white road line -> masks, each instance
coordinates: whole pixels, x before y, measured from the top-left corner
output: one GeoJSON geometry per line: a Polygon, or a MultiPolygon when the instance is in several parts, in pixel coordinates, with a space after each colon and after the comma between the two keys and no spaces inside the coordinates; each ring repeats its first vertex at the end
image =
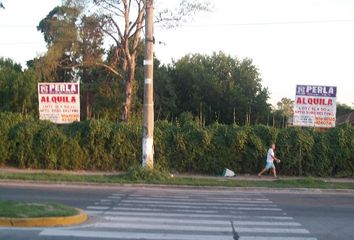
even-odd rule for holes
{"type": "MultiPolygon", "coordinates": [[[[130,199],[124,199],[123,202],[136,203],[153,203],[157,204],[164,203],[168,202],[176,204],[182,202],[186,204],[197,204],[201,203],[210,204],[226,204],[225,202],[218,202],[218,200],[214,199],[207,199],[209,200],[205,201],[202,199],[192,199],[195,201],[184,201],[186,200],[180,201],[172,201],[171,199],[163,200],[148,200],[132,198],[128,198],[130,199]]],[[[232,199],[232,201],[227,204],[241,203],[260,203],[258,204],[265,203],[271,203],[273,202],[267,199],[261,199],[243,198],[239,198],[237,199],[232,199]]]]}
{"type": "Polygon", "coordinates": [[[128,199],[123,201],[119,204],[123,203],[126,204],[141,204],[158,205],[162,204],[175,205],[187,205],[192,206],[190,205],[201,206],[236,206],[249,204],[253,206],[264,205],[275,205],[270,201],[261,202],[257,201],[246,201],[231,203],[210,202],[201,202],[203,201],[198,202],[194,202],[174,201],[169,200],[163,201],[150,201],[134,200],[128,199]]]}
{"type": "Polygon", "coordinates": [[[71,230],[51,229],[47,229],[38,234],[41,236],[57,236],[80,237],[84,237],[102,239],[104,238],[109,239],[135,239],[158,240],[174,240],[178,239],[183,240],[232,240],[233,238],[230,231],[230,235],[209,235],[211,234],[205,235],[178,234],[158,233],[140,233],[136,232],[132,233],[133,232],[109,231],[111,232],[105,231],[85,231],[71,230]]]}
{"type": "Polygon", "coordinates": [[[186,200],[191,198],[188,196],[173,196],[175,195],[169,196],[152,196],[142,195],[132,194],[134,195],[129,195],[129,198],[147,199],[186,199],[186,200]]]}
{"type": "MultiPolygon", "coordinates": [[[[139,223],[134,224],[130,223],[126,223],[120,222],[122,223],[95,223],[95,227],[107,228],[120,229],[141,229],[148,230],[171,231],[195,231],[218,232],[231,232],[231,225],[223,227],[221,226],[211,226],[189,225],[181,225],[169,224],[139,223]]],[[[308,234],[309,232],[308,230],[301,228],[274,228],[268,227],[264,228],[256,227],[258,228],[242,227],[236,227],[236,231],[239,233],[287,233],[308,234]]]]}
{"type": "Polygon", "coordinates": [[[311,233],[306,229],[298,228],[258,228],[252,228],[236,227],[236,231],[239,233],[286,233],[303,234],[307,234],[311,233]]]}
{"type": "MultiPolygon", "coordinates": [[[[149,191],[139,191],[139,193],[135,192],[136,193],[126,193],[124,194],[129,194],[131,196],[146,196],[148,197],[153,196],[151,197],[158,196],[165,196],[167,195],[185,197],[201,197],[208,196],[206,197],[225,198],[230,198],[242,196],[257,197],[264,197],[264,194],[260,193],[252,192],[238,192],[236,191],[232,193],[226,193],[222,191],[212,191],[214,192],[199,190],[196,192],[195,190],[187,191],[186,192],[184,188],[181,193],[177,190],[168,191],[166,188],[162,193],[160,189],[156,191],[149,189],[149,191]]],[[[123,193],[118,193],[121,194],[123,193]]]]}
{"type": "MultiPolygon", "coordinates": [[[[262,206],[255,205],[253,206],[247,205],[231,207],[224,206],[226,207],[220,206],[199,206],[179,205],[171,205],[167,204],[151,205],[147,204],[143,205],[125,204],[119,204],[118,207],[113,207],[114,211],[115,210],[122,208],[144,209],[148,208],[151,209],[163,209],[161,208],[167,209],[165,208],[172,209],[180,209],[201,210],[223,210],[249,210],[253,208],[255,208],[255,210],[260,209],[264,210],[275,209],[280,209],[275,205],[260,205],[262,206]]],[[[278,210],[269,210],[272,211],[280,211],[278,210]]]]}
{"type": "Polygon", "coordinates": [[[106,210],[110,208],[111,207],[101,206],[90,206],[86,207],[86,209],[97,210],[106,210]]]}
{"type": "Polygon", "coordinates": [[[184,198],[195,199],[199,198],[210,199],[226,199],[230,201],[230,200],[240,198],[246,198],[251,199],[249,198],[256,199],[261,199],[263,200],[267,198],[263,195],[246,195],[242,194],[232,195],[224,195],[216,194],[212,195],[208,194],[198,194],[180,195],[164,193],[155,195],[154,193],[150,193],[148,194],[128,194],[124,196],[126,196],[139,198],[140,197],[157,198],[161,197],[174,198],[184,198]]]}
{"type": "MultiPolygon", "coordinates": [[[[133,207],[114,207],[113,210],[124,211],[137,211],[154,212],[159,212],[164,210],[165,209],[157,208],[143,208],[135,207],[131,206],[133,207]]],[[[178,212],[193,213],[218,213],[218,211],[216,210],[197,210],[188,208],[176,209],[177,208],[173,209],[174,212],[178,212]]],[[[171,209],[171,207],[168,208],[171,209]]],[[[205,209],[207,209],[206,207],[205,209]]]]}
{"type": "Polygon", "coordinates": [[[132,229],[137,229],[141,230],[141,229],[153,231],[153,230],[164,231],[195,231],[220,232],[231,232],[231,225],[226,227],[220,226],[206,226],[186,225],[164,224],[142,223],[134,223],[136,224],[128,223],[105,223],[101,222],[99,223],[95,223],[94,226],[100,228],[125,229],[123,230],[132,229]]]}
{"type": "Polygon", "coordinates": [[[298,227],[303,226],[299,223],[295,222],[273,222],[255,221],[233,221],[234,225],[237,226],[249,225],[266,226],[294,226],[298,227]]]}
{"type": "Polygon", "coordinates": [[[101,215],[105,212],[101,211],[95,211],[87,210],[84,212],[90,216],[97,215],[101,215]]]}
{"type": "Polygon", "coordinates": [[[246,236],[244,237],[240,237],[240,240],[317,240],[317,238],[309,237],[274,237],[272,236],[268,237],[250,236],[246,236]]]}
{"type": "Polygon", "coordinates": [[[271,203],[273,202],[268,199],[263,199],[259,200],[252,198],[235,198],[225,199],[205,198],[183,198],[163,197],[140,197],[128,196],[130,197],[123,200],[128,201],[132,200],[137,201],[150,201],[148,202],[155,201],[169,202],[173,201],[182,202],[203,203],[221,203],[230,204],[242,202],[252,201],[256,203],[271,203]]]}
{"type": "Polygon", "coordinates": [[[153,212],[130,212],[112,211],[108,211],[103,214],[109,215],[120,216],[149,216],[154,217],[158,216],[173,217],[180,217],[185,219],[188,218],[212,218],[233,219],[246,219],[250,218],[254,219],[263,219],[284,220],[293,220],[293,218],[291,217],[277,216],[272,215],[268,216],[244,216],[229,214],[223,214],[225,215],[217,214],[206,214],[194,213],[188,212],[187,214],[181,213],[175,213],[153,212]]]}
{"type": "Polygon", "coordinates": [[[278,208],[258,208],[242,207],[238,207],[235,209],[239,210],[252,211],[282,211],[282,209],[278,208]]]}
{"type": "MultiPolygon", "coordinates": [[[[161,218],[151,217],[130,217],[126,216],[128,217],[104,217],[104,219],[111,221],[133,222],[136,223],[146,222],[155,223],[165,223],[188,224],[199,224],[197,225],[206,224],[215,225],[232,226],[229,224],[231,224],[229,220],[217,220],[219,219],[208,220],[194,219],[196,220],[182,219],[161,218]]],[[[296,222],[286,222],[252,221],[233,221],[234,225],[237,226],[249,225],[268,226],[300,226],[302,225],[296,222]]]]}
{"type": "Polygon", "coordinates": [[[102,205],[111,206],[115,204],[112,202],[103,202],[96,204],[98,205],[102,205]]]}

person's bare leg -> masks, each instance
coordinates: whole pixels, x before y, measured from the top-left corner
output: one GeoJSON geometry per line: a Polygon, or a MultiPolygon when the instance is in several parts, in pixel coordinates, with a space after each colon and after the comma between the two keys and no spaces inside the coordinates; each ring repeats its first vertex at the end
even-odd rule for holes
{"type": "Polygon", "coordinates": [[[276,179],[277,176],[276,173],[276,169],[274,168],[272,168],[273,175],[276,179]]]}
{"type": "Polygon", "coordinates": [[[265,168],[258,174],[259,178],[263,173],[267,171],[267,169],[265,168]]]}

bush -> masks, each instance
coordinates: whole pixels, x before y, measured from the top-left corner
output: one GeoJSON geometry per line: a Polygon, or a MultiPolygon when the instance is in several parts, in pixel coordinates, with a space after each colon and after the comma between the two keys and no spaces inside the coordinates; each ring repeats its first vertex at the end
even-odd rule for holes
{"type": "MultiPolygon", "coordinates": [[[[261,125],[240,127],[235,125],[225,125],[216,123],[205,127],[185,115],[176,123],[164,121],[156,122],[154,139],[155,161],[154,165],[158,169],[167,169],[174,172],[182,172],[220,175],[225,167],[231,169],[237,173],[244,173],[255,174],[264,166],[267,150],[272,142],[277,144],[276,155],[283,160],[278,167],[282,174],[300,176],[354,176],[354,127],[349,125],[331,129],[321,132],[310,129],[293,128],[276,129],[261,125]]],[[[111,122],[94,120],[79,122],[63,126],[59,126],[48,122],[25,119],[19,115],[1,113],[0,118],[0,133],[3,137],[0,141],[0,164],[26,168],[66,169],[73,170],[99,170],[108,171],[115,170],[128,171],[132,175],[143,175],[149,176],[153,173],[142,172],[134,166],[140,165],[142,155],[141,151],[142,131],[141,124],[133,123],[128,124],[124,123],[115,124],[111,122]]]]}
{"type": "MultiPolygon", "coordinates": [[[[59,161],[60,155],[60,151],[65,141],[65,136],[57,127],[57,126],[49,122],[48,125],[44,126],[34,135],[32,148],[36,156],[37,164],[33,167],[47,169],[58,169],[60,160],[59,161]]],[[[62,164],[67,167],[67,164],[62,164]]]]}
{"type": "Polygon", "coordinates": [[[1,166],[5,164],[9,161],[11,156],[10,143],[9,135],[12,128],[20,122],[23,121],[24,117],[20,114],[16,113],[5,112],[1,112],[0,115],[0,166],[1,166]]]}
{"type": "Polygon", "coordinates": [[[35,136],[43,125],[50,123],[46,122],[42,122],[30,120],[26,120],[21,122],[16,125],[10,130],[9,137],[11,152],[11,157],[10,162],[15,166],[22,168],[36,168],[41,165],[38,161],[39,161],[38,156],[35,154],[33,141],[35,136]]]}
{"type": "Polygon", "coordinates": [[[312,164],[311,159],[312,150],[314,143],[313,135],[313,131],[311,130],[293,127],[280,130],[277,138],[278,158],[282,159],[281,170],[283,174],[292,175],[313,175],[306,173],[310,173],[312,164]]]}
{"type": "Polygon", "coordinates": [[[158,167],[154,167],[153,169],[148,169],[144,168],[140,165],[134,165],[130,167],[129,167],[128,171],[125,173],[123,177],[130,180],[135,181],[141,181],[154,183],[152,182],[158,182],[170,179],[171,177],[170,173],[167,171],[163,169],[158,167]]]}
{"type": "Polygon", "coordinates": [[[243,128],[231,125],[227,125],[215,124],[209,127],[209,131],[213,131],[212,145],[211,143],[212,148],[210,150],[208,157],[209,161],[208,168],[205,169],[204,173],[221,174],[225,167],[232,169],[238,173],[242,171],[243,167],[243,159],[242,153],[245,147],[246,141],[246,133],[243,128]]]}
{"type": "Polygon", "coordinates": [[[113,126],[113,123],[103,120],[87,120],[89,121],[78,122],[68,125],[65,129],[66,134],[71,138],[76,139],[81,147],[85,156],[85,160],[80,163],[80,169],[97,170],[114,170],[116,166],[114,163],[112,155],[110,151],[111,139],[111,134],[113,126]]]}
{"type": "Polygon", "coordinates": [[[80,169],[84,160],[84,155],[82,150],[78,143],[75,139],[69,139],[54,123],[46,125],[38,131],[34,138],[33,147],[36,157],[37,155],[38,164],[35,168],[52,169],[70,169],[68,170],[80,169]]]}
{"type": "Polygon", "coordinates": [[[140,163],[142,156],[142,134],[141,127],[137,125],[131,124],[133,125],[122,123],[114,126],[111,132],[108,144],[109,145],[108,150],[111,155],[111,162],[113,169],[121,170],[126,171],[129,167],[137,165],[140,163]]]}
{"type": "Polygon", "coordinates": [[[330,130],[326,133],[327,137],[327,141],[328,153],[329,159],[333,167],[332,166],[331,176],[354,176],[354,129],[351,125],[346,125],[339,128],[335,128],[330,130]]]}
{"type": "Polygon", "coordinates": [[[174,141],[174,137],[176,133],[177,129],[176,125],[170,122],[166,121],[159,121],[155,123],[154,136],[154,156],[156,164],[157,164],[161,167],[167,169],[172,169],[176,170],[177,166],[172,160],[173,156],[173,151],[175,146],[174,141]]]}

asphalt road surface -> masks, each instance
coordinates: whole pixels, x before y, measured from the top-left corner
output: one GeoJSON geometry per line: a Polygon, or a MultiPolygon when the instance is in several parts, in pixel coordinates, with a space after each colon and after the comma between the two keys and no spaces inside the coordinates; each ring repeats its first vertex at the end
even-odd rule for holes
{"type": "Polygon", "coordinates": [[[38,240],[73,240],[115,239],[126,240],[131,239],[166,240],[230,240],[234,239],[251,240],[354,240],[354,195],[349,193],[332,193],[281,191],[264,191],[212,188],[206,189],[155,187],[126,187],[43,185],[27,185],[0,183],[0,199],[10,199],[24,201],[47,202],[59,202],[84,209],[89,214],[90,220],[82,225],[76,226],[52,228],[0,228],[0,240],[15,239],[38,240]]]}

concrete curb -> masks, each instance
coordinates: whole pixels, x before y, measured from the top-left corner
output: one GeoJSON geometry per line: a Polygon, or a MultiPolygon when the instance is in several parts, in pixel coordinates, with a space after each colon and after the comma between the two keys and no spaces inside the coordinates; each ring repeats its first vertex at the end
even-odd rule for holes
{"type": "Polygon", "coordinates": [[[0,226],[5,227],[49,227],[64,226],[71,225],[80,224],[86,221],[88,218],[87,214],[82,210],[80,209],[76,209],[80,212],[77,215],[65,217],[54,217],[32,218],[1,218],[0,216],[0,226]]]}

